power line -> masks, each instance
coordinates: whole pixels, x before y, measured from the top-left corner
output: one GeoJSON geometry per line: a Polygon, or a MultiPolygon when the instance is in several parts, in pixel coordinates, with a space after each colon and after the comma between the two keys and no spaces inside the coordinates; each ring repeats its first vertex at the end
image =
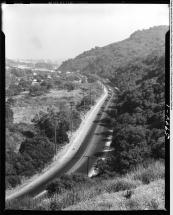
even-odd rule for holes
{"type": "Polygon", "coordinates": [[[71,115],[70,120],[70,124],[71,136],[72,136],[73,120],[73,115],[72,111],[73,111],[74,102],[72,100],[70,103],[71,112],[70,117],[71,115]]]}

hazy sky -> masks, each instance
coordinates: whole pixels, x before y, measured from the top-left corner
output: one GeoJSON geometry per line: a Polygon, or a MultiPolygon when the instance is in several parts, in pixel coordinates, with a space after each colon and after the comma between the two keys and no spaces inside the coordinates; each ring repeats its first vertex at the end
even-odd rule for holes
{"type": "Polygon", "coordinates": [[[74,57],[82,52],[90,49],[96,46],[102,46],[125,39],[130,36],[130,34],[139,29],[145,29],[153,26],[162,25],[169,25],[169,10],[168,5],[158,4],[107,4],[41,4],[43,5],[35,4],[26,5],[22,4],[16,4],[8,5],[4,4],[2,8],[3,10],[3,28],[6,38],[6,57],[13,59],[19,58],[23,59],[27,58],[38,59],[44,58],[53,59],[65,59],[74,57]]]}

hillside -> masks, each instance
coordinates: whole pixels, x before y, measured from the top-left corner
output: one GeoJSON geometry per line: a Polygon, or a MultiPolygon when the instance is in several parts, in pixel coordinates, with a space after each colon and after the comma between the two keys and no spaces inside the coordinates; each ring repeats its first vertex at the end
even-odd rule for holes
{"type": "Polygon", "coordinates": [[[126,191],[122,191],[110,193],[104,193],[95,197],[95,198],[85,201],[83,201],[75,205],[70,206],[64,209],[65,210],[69,211],[74,210],[91,210],[95,211],[110,210],[164,210],[164,180],[157,180],[148,185],[141,185],[134,189],[132,197],[130,199],[126,198],[127,190],[126,191]]]}
{"type": "Polygon", "coordinates": [[[81,73],[90,74],[97,74],[103,77],[108,78],[118,87],[122,89],[128,89],[125,85],[128,80],[129,87],[134,87],[136,80],[141,79],[144,74],[143,69],[151,58],[157,60],[164,55],[165,51],[165,35],[168,30],[168,26],[158,26],[143,30],[139,30],[133,33],[129,38],[119,42],[113,43],[109,45],[102,47],[96,47],[77,56],[76,58],[65,61],[62,64],[58,69],[62,71],[73,71],[80,70],[81,73]]]}
{"type": "Polygon", "coordinates": [[[55,211],[64,210],[134,210],[164,210],[165,208],[164,203],[165,197],[164,193],[165,185],[164,179],[165,175],[165,169],[163,161],[154,161],[150,160],[147,164],[140,165],[132,171],[125,175],[121,177],[113,176],[109,179],[99,178],[89,178],[83,175],[77,174],[68,175],[64,175],[59,178],[57,178],[54,182],[47,186],[48,195],[42,198],[34,199],[26,197],[18,203],[17,199],[7,203],[7,208],[10,209],[46,210],[50,211],[55,210],[55,211]]]}
{"type": "MultiPolygon", "coordinates": [[[[128,39],[101,48],[97,47],[63,63],[58,70],[65,71],[74,71],[78,70],[87,75],[95,74],[111,81],[113,85],[119,87],[121,91],[115,91],[112,104],[106,112],[106,117],[98,122],[103,126],[113,129],[112,138],[110,148],[115,149],[108,153],[104,160],[100,159],[95,166],[98,171],[98,175],[92,178],[80,174],[62,175],[46,186],[48,194],[45,198],[36,200],[28,198],[24,199],[19,205],[16,201],[9,203],[6,208],[19,209],[60,210],[151,210],[164,209],[165,193],[164,187],[165,185],[165,133],[165,35],[168,29],[166,26],[158,26],[146,30],[134,32],[128,39]]],[[[103,136],[106,141],[109,135],[104,133],[103,136]]],[[[9,110],[9,117],[12,113],[9,110]]]]}

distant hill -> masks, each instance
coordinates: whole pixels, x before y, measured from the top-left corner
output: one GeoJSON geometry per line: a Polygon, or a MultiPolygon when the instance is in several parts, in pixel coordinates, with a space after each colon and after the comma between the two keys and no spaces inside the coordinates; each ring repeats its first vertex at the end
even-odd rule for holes
{"type": "Polygon", "coordinates": [[[129,38],[119,42],[113,43],[109,45],[102,47],[96,47],[79,55],[75,58],[64,61],[58,69],[62,71],[73,71],[80,70],[81,73],[90,74],[96,74],[103,77],[108,78],[117,86],[122,89],[126,88],[125,83],[130,85],[130,87],[136,86],[136,81],[141,79],[145,73],[145,69],[149,64],[154,63],[164,57],[165,49],[165,35],[168,30],[168,26],[156,26],[150,28],[146,30],[139,30],[133,33],[129,38]]]}

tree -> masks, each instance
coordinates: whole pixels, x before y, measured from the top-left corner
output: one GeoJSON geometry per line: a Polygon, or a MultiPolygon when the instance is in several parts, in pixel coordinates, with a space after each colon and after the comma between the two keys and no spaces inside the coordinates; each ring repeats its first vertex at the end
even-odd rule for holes
{"type": "Polygon", "coordinates": [[[6,91],[6,95],[8,96],[12,96],[19,95],[21,92],[21,88],[16,84],[11,84],[7,90],[6,91]]]}
{"type": "Polygon", "coordinates": [[[75,84],[74,83],[69,81],[70,82],[66,82],[64,86],[65,86],[65,88],[69,91],[71,91],[75,89],[75,84]]]}
{"type": "Polygon", "coordinates": [[[52,81],[44,80],[41,84],[41,86],[45,87],[47,90],[51,90],[49,89],[53,88],[53,84],[52,81]]]}
{"type": "Polygon", "coordinates": [[[144,158],[146,158],[148,154],[149,153],[150,153],[149,149],[147,149],[147,142],[145,141],[146,131],[142,126],[139,126],[135,127],[131,125],[128,125],[119,129],[119,132],[117,129],[114,133],[112,144],[115,150],[116,151],[112,152],[114,156],[114,167],[115,171],[122,173],[126,172],[128,170],[137,164],[142,162],[144,158]]]}
{"type": "Polygon", "coordinates": [[[31,85],[31,81],[28,81],[22,78],[19,83],[18,85],[22,91],[23,89],[24,91],[29,90],[29,89],[31,85]]]}
{"type": "MultiPolygon", "coordinates": [[[[41,169],[44,165],[45,163],[49,162],[52,158],[54,154],[54,147],[53,143],[50,142],[49,139],[43,136],[37,135],[37,136],[31,139],[32,138],[26,138],[26,139],[21,145],[19,151],[22,154],[22,158],[20,158],[24,161],[19,163],[25,164],[28,163],[33,166],[33,169],[30,170],[31,174],[32,174],[37,170],[41,169]]],[[[24,168],[25,172],[27,169],[28,168],[24,168]]]]}
{"type": "Polygon", "coordinates": [[[66,112],[62,111],[60,112],[56,112],[52,109],[48,109],[47,113],[43,112],[41,112],[37,115],[35,117],[32,121],[34,122],[35,126],[39,128],[49,139],[57,144],[64,142],[68,142],[68,137],[67,132],[69,129],[69,120],[67,115],[66,112]]]}
{"type": "Polygon", "coordinates": [[[40,86],[41,85],[34,85],[30,87],[29,91],[29,95],[34,96],[39,96],[45,93],[45,88],[40,86]]]}

